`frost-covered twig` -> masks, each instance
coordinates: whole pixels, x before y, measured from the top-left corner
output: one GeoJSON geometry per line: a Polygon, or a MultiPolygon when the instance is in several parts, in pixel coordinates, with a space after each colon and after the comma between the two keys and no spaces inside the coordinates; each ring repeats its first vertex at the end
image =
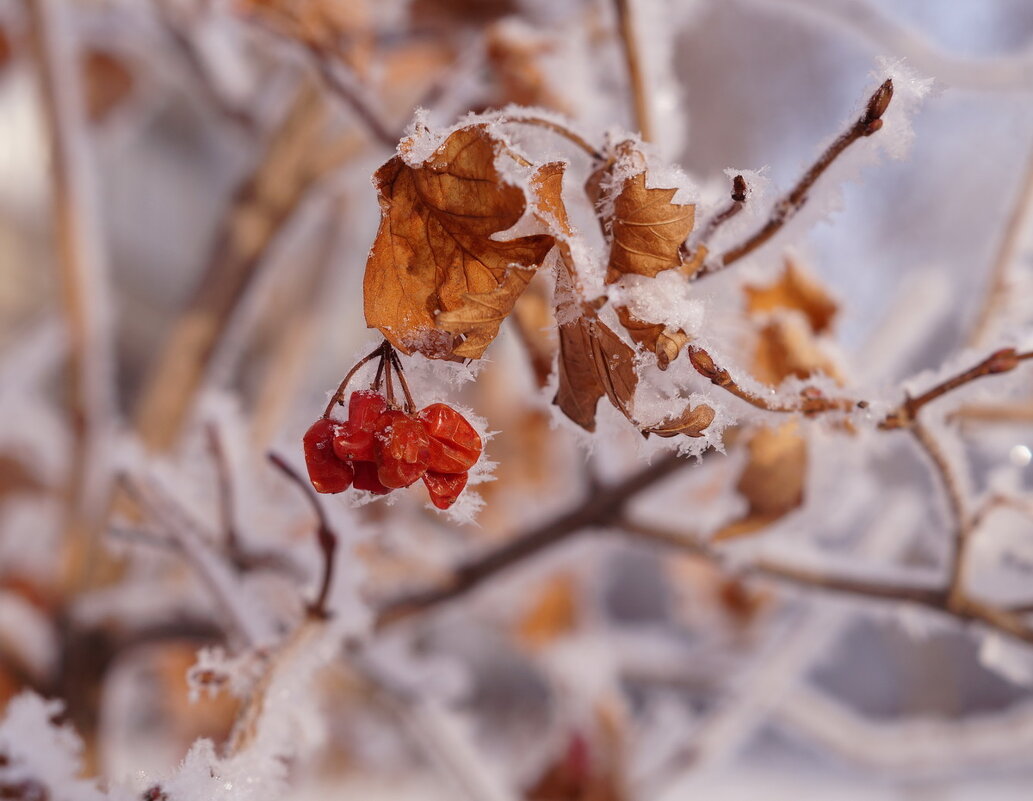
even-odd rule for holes
{"type": "MultiPolygon", "coordinates": [[[[1027,643],[1033,644],[1033,628],[1023,620],[1022,616],[969,597],[952,598],[950,586],[936,587],[920,584],[901,584],[863,579],[767,560],[761,560],[752,564],[736,567],[741,572],[779,581],[798,587],[825,591],[874,600],[914,604],[935,610],[965,622],[978,622],[990,628],[1027,643]]],[[[720,552],[692,535],[660,527],[631,522],[623,525],[630,536],[724,565],[724,560],[720,552]]]]}
{"type": "Polygon", "coordinates": [[[747,197],[747,185],[743,175],[737,175],[733,178],[731,195],[729,204],[711,217],[704,226],[690,249],[687,245],[683,245],[682,251],[687,260],[692,262],[691,253],[698,253],[701,249],[708,248],[709,241],[718,230],[744,208],[747,197]]]}
{"type": "Polygon", "coordinates": [[[643,140],[652,141],[654,137],[651,122],[650,107],[639,50],[635,26],[629,0],[614,0],[618,28],[623,50],[636,123],[643,140]]]}
{"type": "Polygon", "coordinates": [[[757,408],[773,412],[815,414],[833,411],[849,411],[865,404],[848,398],[827,398],[815,388],[805,388],[795,400],[787,402],[758,395],[740,386],[726,369],[719,366],[708,352],[699,346],[690,345],[686,348],[691,364],[699,374],[710,380],[713,384],[757,408]]]}
{"type": "Polygon", "coordinates": [[[1033,359],[1033,351],[1021,353],[1012,348],[1005,348],[994,352],[974,366],[939,383],[915,398],[907,397],[901,406],[889,413],[880,424],[880,428],[888,430],[907,427],[913,423],[924,406],[969,383],[984,377],[1009,372],[1019,366],[1021,362],[1033,359]]]}
{"type": "Polygon", "coordinates": [[[469,593],[494,576],[556,545],[589,528],[612,525],[630,501],[644,491],[665,479],[690,462],[674,453],[670,453],[614,485],[593,487],[578,506],[541,525],[510,539],[502,545],[456,567],[445,581],[429,588],[401,595],[381,605],[376,614],[376,628],[384,628],[413,615],[421,613],[469,593]]]}
{"type": "Polygon", "coordinates": [[[309,606],[309,614],[318,618],[325,618],[329,615],[326,605],[332,583],[334,559],[338,540],[337,536],[333,531],[310,482],[298,474],[296,470],[278,454],[270,453],[268,458],[287,478],[299,487],[312,507],[317,519],[317,540],[323,556],[323,572],[319,591],[316,598],[309,606]]]}
{"type": "Polygon", "coordinates": [[[596,161],[601,161],[604,157],[600,151],[583,137],[572,129],[556,121],[533,115],[525,116],[520,114],[507,111],[504,118],[509,122],[536,126],[550,131],[566,139],[575,145],[596,161]]]}
{"type": "Polygon", "coordinates": [[[265,620],[252,612],[236,579],[229,567],[208,545],[199,534],[200,525],[193,515],[153,481],[145,481],[129,474],[123,474],[121,484],[138,506],[147,512],[154,521],[176,545],[208,588],[234,630],[249,645],[259,644],[267,640],[270,632],[265,620]]]}
{"type": "Polygon", "coordinates": [[[919,447],[926,453],[934,467],[934,471],[949,505],[953,530],[952,543],[947,584],[948,604],[958,605],[964,597],[963,585],[967,546],[973,529],[972,519],[967,507],[966,498],[959,475],[936,439],[926,427],[916,420],[909,429],[919,447]]]}
{"type": "Polygon", "coordinates": [[[765,224],[743,242],[728,249],[717,260],[703,266],[693,277],[697,279],[724,269],[752,252],[774,237],[807,201],[809,191],[818,179],[852,143],[876,133],[882,126],[882,116],[888,107],[893,95],[893,84],[891,79],[887,79],[870,98],[864,112],[852,126],[835,140],[806,172],[788,194],[777,202],[765,224]]]}

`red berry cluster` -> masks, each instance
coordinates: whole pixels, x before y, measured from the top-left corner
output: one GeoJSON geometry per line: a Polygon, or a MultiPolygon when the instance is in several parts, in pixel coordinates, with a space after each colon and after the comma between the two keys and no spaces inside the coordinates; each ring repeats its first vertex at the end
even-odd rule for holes
{"type": "MultiPolygon", "coordinates": [[[[310,427],[304,437],[304,449],[309,476],[313,486],[319,493],[340,493],[351,486],[377,494],[386,494],[395,489],[407,487],[422,479],[435,506],[445,510],[455,502],[466,486],[469,470],[479,459],[482,449],[481,437],[461,414],[446,404],[434,403],[418,411],[405,411],[397,407],[377,389],[353,391],[348,400],[348,419],[342,422],[330,419],[329,412],[336,403],[332,401],[327,413],[310,427]]],[[[400,369],[396,355],[388,355],[400,369]]],[[[413,409],[406,387],[408,409],[413,409]]]]}

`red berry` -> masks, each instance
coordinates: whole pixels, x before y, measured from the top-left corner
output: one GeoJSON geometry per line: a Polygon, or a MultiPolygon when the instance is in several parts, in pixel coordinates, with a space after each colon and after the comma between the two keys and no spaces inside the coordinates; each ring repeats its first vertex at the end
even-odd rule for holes
{"type": "Polygon", "coordinates": [[[423,423],[399,410],[387,410],[377,421],[376,443],[377,447],[378,475],[381,482],[387,487],[396,488],[406,487],[419,480],[427,468],[430,454],[430,440],[423,423]]]}
{"type": "Polygon", "coordinates": [[[428,406],[419,412],[417,416],[424,424],[431,439],[429,469],[441,473],[461,473],[470,469],[478,460],[482,451],[482,441],[475,429],[460,413],[445,404],[436,403],[428,406]]]}
{"type": "Polygon", "coordinates": [[[348,421],[358,429],[371,432],[375,429],[378,419],[387,409],[386,399],[379,393],[373,390],[361,390],[352,393],[349,400],[349,410],[348,421]]]}
{"type": "Polygon", "coordinates": [[[375,460],[374,436],[371,430],[361,428],[349,419],[340,425],[333,440],[333,449],[338,458],[346,460],[371,462],[375,460]]]}
{"type": "Polygon", "coordinates": [[[389,494],[392,490],[381,483],[378,477],[378,470],[376,465],[372,462],[357,462],[354,466],[354,485],[355,489],[368,491],[377,495],[389,494]]]}
{"type": "Polygon", "coordinates": [[[427,488],[432,502],[436,508],[445,510],[455,503],[467,484],[468,476],[466,472],[455,474],[448,474],[431,471],[427,471],[423,476],[423,481],[427,488]]]}
{"type": "Polygon", "coordinates": [[[307,468],[310,480],[315,490],[320,493],[340,493],[351,485],[354,475],[352,467],[349,463],[339,458],[334,452],[332,442],[338,424],[331,420],[321,418],[310,427],[304,436],[303,444],[307,468]]]}

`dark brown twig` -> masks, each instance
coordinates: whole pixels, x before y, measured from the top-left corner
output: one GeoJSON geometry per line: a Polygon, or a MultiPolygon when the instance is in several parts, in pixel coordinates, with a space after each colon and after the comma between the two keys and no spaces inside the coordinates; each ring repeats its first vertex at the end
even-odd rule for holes
{"type": "MultiPolygon", "coordinates": [[[[971,598],[953,599],[950,588],[874,581],[761,559],[756,563],[735,568],[747,575],[770,579],[803,588],[825,591],[874,600],[909,603],[929,608],[966,622],[978,622],[992,629],[1027,643],[1033,643],[1033,628],[1026,624],[1021,615],[1011,610],[1002,610],[971,598]]],[[[632,539],[637,539],[708,561],[723,569],[730,568],[720,551],[709,544],[689,535],[660,527],[625,521],[623,528],[632,539]]]]}
{"type": "Polygon", "coordinates": [[[627,504],[640,493],[664,480],[690,462],[671,452],[615,485],[594,487],[577,507],[543,524],[512,538],[502,545],[456,567],[442,583],[396,597],[379,606],[376,616],[376,628],[385,628],[411,616],[425,612],[470,593],[488,580],[531,557],[570,539],[586,529],[610,525],[619,518],[627,504]]]}
{"type": "Polygon", "coordinates": [[[1008,372],[1016,368],[1023,361],[1033,358],[1033,351],[1026,353],[1019,353],[1013,348],[1006,348],[994,352],[973,367],[934,386],[916,398],[908,397],[900,407],[889,414],[880,424],[880,428],[887,429],[903,428],[911,425],[923,407],[956,389],[966,384],[984,377],[1008,372]]]}
{"type": "Polygon", "coordinates": [[[864,112],[853,125],[828,147],[788,193],[776,203],[768,219],[763,226],[743,242],[729,249],[716,260],[700,269],[693,278],[698,278],[720,271],[753,252],[774,237],[807,201],[809,191],[820,177],[852,143],[876,133],[882,126],[882,117],[890,103],[893,93],[892,79],[887,79],[870,98],[864,112]]]}
{"type": "Polygon", "coordinates": [[[338,538],[333,531],[318,499],[309,482],[304,478],[285,460],[276,453],[268,453],[268,459],[275,466],[291,481],[299,487],[312,506],[317,519],[317,540],[323,555],[323,570],[320,588],[315,600],[308,607],[310,616],[326,620],[330,615],[326,607],[333,578],[334,560],[338,538]]]}
{"type": "Polygon", "coordinates": [[[692,255],[707,247],[710,240],[717,231],[744,208],[747,197],[747,185],[742,175],[736,175],[733,179],[730,203],[724,208],[710,218],[696,238],[691,250],[686,244],[682,249],[683,253],[688,261],[692,261],[692,255]]]}

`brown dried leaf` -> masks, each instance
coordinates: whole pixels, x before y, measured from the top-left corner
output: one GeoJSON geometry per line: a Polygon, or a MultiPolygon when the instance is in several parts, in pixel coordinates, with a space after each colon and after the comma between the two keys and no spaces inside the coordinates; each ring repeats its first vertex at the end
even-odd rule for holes
{"type": "Polygon", "coordinates": [[[637,375],[634,368],[634,350],[608,327],[600,321],[594,309],[584,303],[582,316],[572,322],[559,325],[559,386],[554,402],[573,421],[588,431],[594,431],[597,402],[603,395],[607,396],[613,405],[631,420],[628,409],[637,385],[637,375]]]}
{"type": "Polygon", "coordinates": [[[552,576],[541,585],[530,607],[518,622],[518,635],[522,641],[535,648],[543,646],[572,631],[576,624],[578,616],[577,601],[577,588],[574,575],[566,572],[552,576]]]}
{"type": "Polygon", "coordinates": [[[748,461],[738,481],[737,490],[748,502],[749,510],[744,518],[725,527],[715,535],[714,540],[724,540],[743,536],[757,532],[800,506],[804,498],[808,456],[806,441],[800,432],[798,423],[794,420],[775,428],[757,430],[747,445],[748,461]]]}
{"type": "Polygon", "coordinates": [[[748,285],[744,287],[748,311],[754,315],[773,311],[777,309],[788,309],[800,311],[807,317],[812,333],[819,334],[828,330],[838,310],[838,306],[821,285],[795,262],[787,258],[781,277],[775,283],[764,287],[748,285]]]}
{"type": "Polygon", "coordinates": [[[821,348],[807,324],[795,316],[773,319],[761,328],[755,348],[753,362],[753,373],[756,378],[772,386],[777,386],[790,377],[805,379],[821,372],[841,382],[842,377],[834,361],[821,348]]]}
{"type": "Polygon", "coordinates": [[[570,107],[554,89],[555,85],[552,78],[544,68],[541,58],[556,48],[557,42],[554,34],[546,34],[515,17],[510,17],[492,24],[485,33],[486,55],[497,87],[495,105],[500,107],[509,104],[546,108],[566,114],[570,114],[570,107]]]}
{"type": "Polygon", "coordinates": [[[702,437],[704,431],[714,420],[715,412],[711,407],[705,404],[701,404],[695,407],[687,406],[684,412],[676,417],[666,419],[655,427],[643,429],[644,432],[667,438],[682,435],[693,437],[702,437]]]}
{"type": "Polygon", "coordinates": [[[678,190],[670,188],[646,188],[646,172],[641,172],[625,180],[615,199],[611,224],[611,246],[607,282],[612,283],[625,274],[634,274],[652,277],[665,270],[678,267],[680,263],[680,249],[693,228],[695,207],[691,204],[681,205],[670,202],[678,190]]]}
{"type": "MultiPolygon", "coordinates": [[[[634,350],[598,318],[596,307],[582,300],[574,309],[568,308],[574,303],[560,297],[558,301],[559,335],[559,387],[554,401],[570,419],[588,431],[594,431],[597,401],[605,394],[618,410],[631,420],[629,408],[638,381],[634,366],[634,350]],[[578,314],[572,321],[562,321],[573,314],[578,314]]],[[[537,216],[560,235],[556,240],[561,259],[566,268],[557,284],[557,296],[565,294],[572,298],[583,298],[569,246],[562,237],[572,232],[561,194],[564,163],[545,164],[537,171],[533,183],[537,216]]]]}
{"type": "Polygon", "coordinates": [[[659,368],[664,371],[677,357],[689,338],[682,330],[671,330],[665,325],[645,322],[638,319],[625,306],[619,306],[615,309],[620,322],[636,344],[642,349],[655,354],[659,368]]]}
{"type": "Polygon", "coordinates": [[[367,262],[364,285],[365,314],[368,327],[377,327],[390,342],[405,353],[417,351],[430,358],[477,358],[497,334],[499,325],[531,275],[555,243],[550,235],[534,235],[499,242],[490,236],[513,226],[524,213],[526,203],[523,190],[505,182],[493,163],[500,144],[482,126],[473,126],[455,131],[420,167],[410,167],[397,155],[378,170],[374,176],[382,211],[381,224],[367,262]],[[466,343],[437,327],[437,314],[465,310],[458,319],[448,316],[445,320],[458,325],[465,317],[483,317],[480,327],[470,327],[466,343]]]}
{"type": "Polygon", "coordinates": [[[454,311],[441,312],[437,318],[437,326],[442,330],[462,335],[466,338],[453,348],[453,354],[463,358],[477,358],[497,335],[500,325],[513,309],[515,302],[534,275],[534,270],[512,267],[495,289],[484,293],[468,293],[464,295],[465,304],[454,311]]]}

